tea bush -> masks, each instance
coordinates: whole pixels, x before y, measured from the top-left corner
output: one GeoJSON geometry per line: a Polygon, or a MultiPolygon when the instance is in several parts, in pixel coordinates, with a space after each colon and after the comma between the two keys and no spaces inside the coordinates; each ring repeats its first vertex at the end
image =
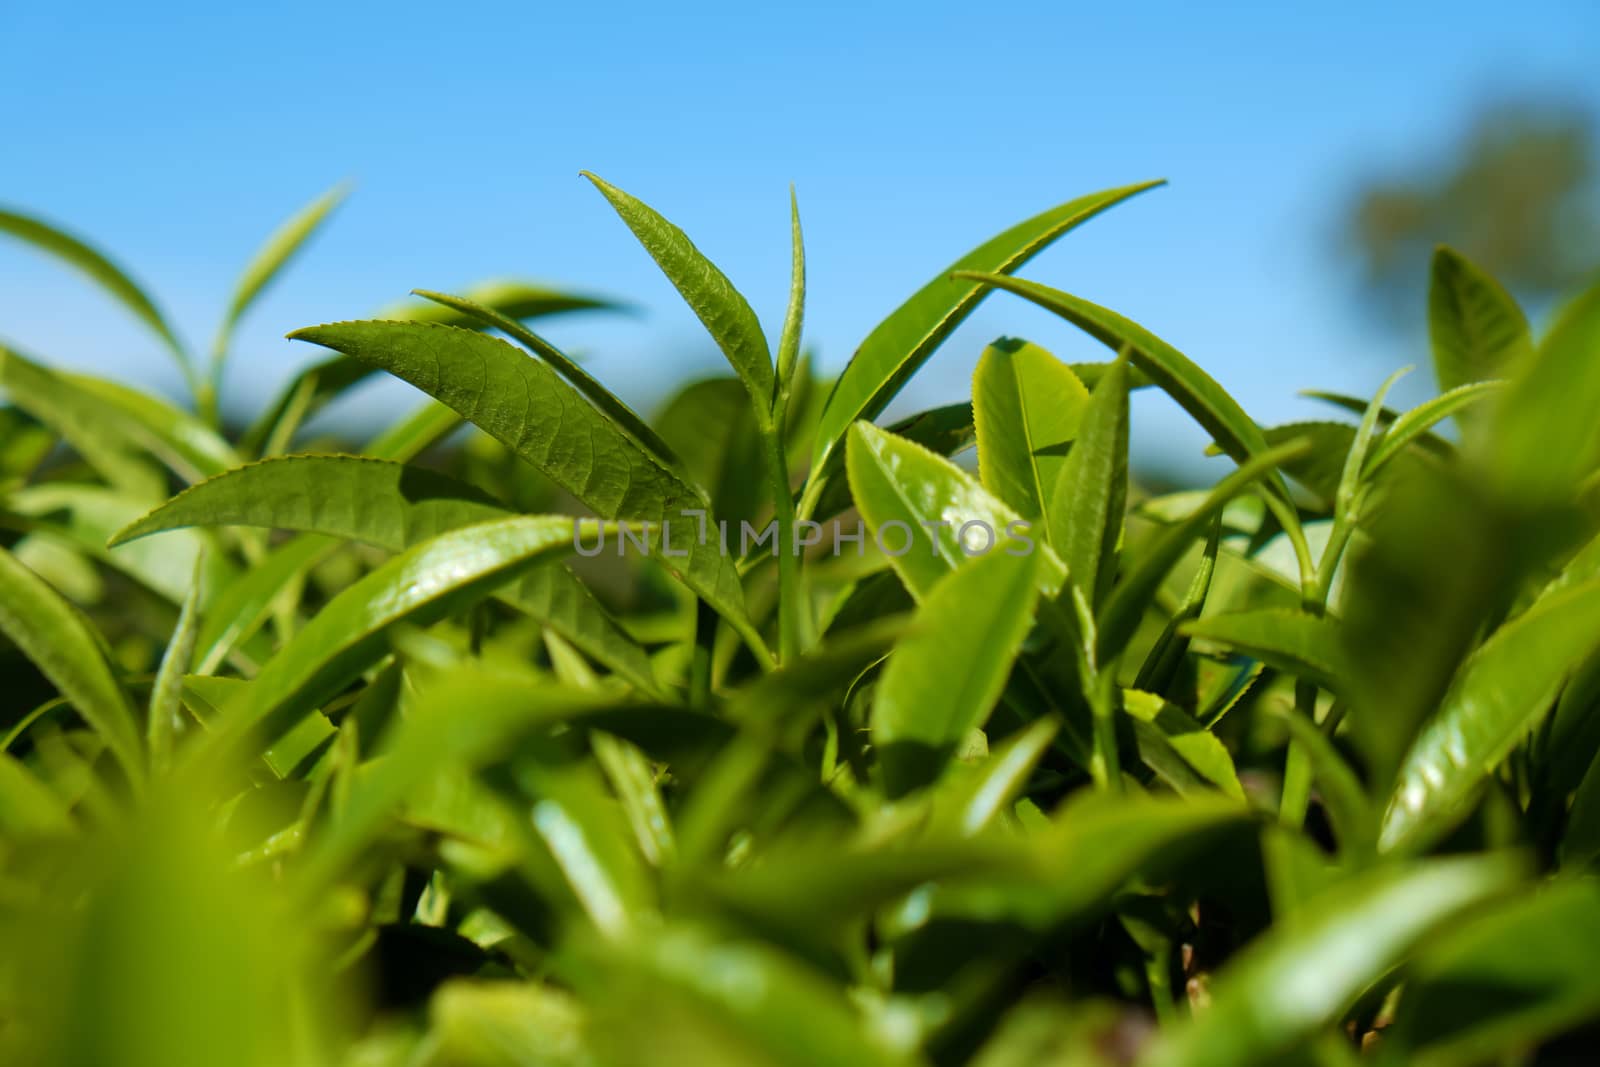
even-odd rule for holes
{"type": "Polygon", "coordinates": [[[0,349],[0,621],[7,692],[0,762],[0,1056],[12,1064],[1149,1064],[1582,1062],[1600,1006],[1600,888],[1589,873],[1600,846],[1600,287],[1568,304],[1539,339],[1497,282],[1447,248],[1434,258],[1428,315],[1438,396],[1404,413],[1371,399],[1317,393],[1345,418],[1263,427],[1178,349],[1116,312],[1016,275],[1037,251],[1149,185],[1083,196],[1018,224],[957,260],[881,322],[829,387],[803,356],[804,254],[796,209],[789,309],[774,346],[744,297],[678,228],[623,190],[591,179],[726,354],[733,375],[689,385],[648,422],[529,325],[606,302],[516,282],[431,293],[374,318],[294,330],[323,353],[242,433],[222,431],[216,401],[234,326],[340,200],[333,192],[288,222],[245,271],[205,366],[192,358],[141,286],[92,246],[28,215],[0,212],[0,230],[88,274],[172,349],[192,389],[194,408],[0,349]],[[997,339],[978,361],[970,401],[873,424],[977,304],[997,290],[1047,308],[1105,345],[1106,362],[1070,365],[1026,341],[997,339]],[[1172,397],[1235,466],[1210,489],[1151,496],[1128,473],[1129,392],[1153,387],[1172,397]],[[308,417],[380,370],[427,396],[356,452],[297,452],[308,417]]]}

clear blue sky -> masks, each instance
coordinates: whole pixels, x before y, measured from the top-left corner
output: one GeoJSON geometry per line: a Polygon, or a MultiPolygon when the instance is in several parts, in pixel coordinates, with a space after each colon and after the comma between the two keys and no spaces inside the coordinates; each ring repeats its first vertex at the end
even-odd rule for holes
{"type": "MultiPolygon", "coordinates": [[[[633,299],[647,315],[614,322],[574,318],[549,331],[627,397],[646,404],[677,378],[718,368],[716,355],[652,264],[577,171],[586,167],[642,197],[685,228],[745,291],[775,337],[787,284],[787,184],[797,183],[810,252],[809,340],[834,370],[882,315],[966,248],[1019,218],[1086,191],[1160,175],[1173,182],[1072,234],[1024,272],[1134,316],[1203,363],[1263,421],[1314,412],[1293,390],[1312,385],[1368,391],[1392,366],[1424,355],[1363,325],[1331,253],[1340,196],[1358,176],[1452,141],[1473,104],[1509,92],[1575,92],[1600,105],[1600,7],[1591,0],[1510,5],[1464,0],[1456,3],[1256,4],[521,4],[225,5],[0,4],[1,201],[64,223],[107,248],[151,288],[185,337],[203,349],[242,263],[282,216],[339,179],[355,179],[356,195],[242,328],[228,389],[231,406],[248,410],[315,351],[280,339],[297,325],[360,316],[416,287],[448,288],[489,276],[516,275],[633,299]]],[[[177,381],[150,340],[73,276],[8,243],[0,246],[0,337],[48,360],[175,389],[177,381]]],[[[1031,337],[1067,358],[1098,358],[1094,345],[1010,297],[996,296],[914,383],[901,407],[958,399],[981,345],[1000,332],[1031,337]]],[[[1142,400],[1137,418],[1145,456],[1194,455],[1205,438],[1162,405],[1142,400]]],[[[406,387],[390,382],[357,401],[366,416],[410,407],[406,387]]]]}

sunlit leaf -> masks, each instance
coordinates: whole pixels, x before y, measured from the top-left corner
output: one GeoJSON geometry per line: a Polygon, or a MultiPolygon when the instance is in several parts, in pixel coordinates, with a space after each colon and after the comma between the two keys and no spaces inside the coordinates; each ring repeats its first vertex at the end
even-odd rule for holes
{"type": "Polygon", "coordinates": [[[952,572],[933,587],[919,609],[912,631],[895,647],[876,691],[872,719],[872,735],[891,795],[901,795],[936,778],[956,746],[969,731],[980,728],[1000,696],[1012,662],[1032,624],[1032,607],[1037,594],[1037,557],[994,552],[952,572]]]}
{"type": "Polygon", "coordinates": [[[694,246],[684,232],[641,201],[593,175],[585,174],[627,225],[706,328],[748,390],[756,407],[764,413],[772,407],[775,381],[772,354],[758,319],[746,300],[720,270],[694,246]]]}
{"type": "MultiPolygon", "coordinates": [[[[263,461],[228,473],[191,488],[119,532],[112,542],[119,545],[158,532],[189,526],[248,525],[340,537],[399,552],[444,532],[473,523],[509,517],[512,512],[472,486],[423,468],[348,456],[295,456],[263,461]]],[[[649,692],[657,685],[644,653],[620,630],[580,581],[559,564],[533,571],[500,592],[502,598],[548,624],[587,653],[612,666],[649,692]]],[[[231,625],[243,626],[271,586],[253,576],[243,579],[231,625]]],[[[321,553],[313,542],[292,556],[275,555],[273,566],[288,566],[288,558],[307,560],[321,553]]],[[[212,649],[217,636],[208,631],[205,648],[212,649]]]]}
{"type": "Polygon", "coordinates": [[[286,734],[297,722],[384,654],[387,630],[397,623],[426,624],[489,594],[531,566],[571,551],[573,520],[549,515],[495,520],[445,532],[396,556],[332,599],[319,613],[272,657],[228,714],[231,733],[247,732],[263,748],[286,734]]]}
{"type": "Polygon", "coordinates": [[[1432,720],[1427,723],[1407,754],[1384,823],[1380,843],[1385,850],[1399,849],[1414,837],[1460,815],[1459,808],[1523,736],[1548,712],[1559,688],[1576,665],[1600,648],[1600,582],[1590,581],[1543,600],[1493,634],[1464,665],[1432,720]]]}
{"type": "Polygon", "coordinates": [[[1127,492],[1129,419],[1126,360],[1119,359],[1097,385],[1085,413],[1079,438],[1065,462],[1061,464],[1047,498],[1047,525],[1050,541],[1066,564],[1070,581],[1093,606],[1114,575],[1114,561],[1121,537],[1127,492]]]}
{"type": "Polygon", "coordinates": [[[942,576],[975,556],[996,552],[1025,555],[1037,552],[1044,556],[1036,572],[1041,588],[1050,593],[1059,588],[1065,568],[1017,514],[986,492],[970,475],[928,450],[863,422],[853,427],[847,465],[852,490],[865,523],[913,595],[924,598],[942,576]]]}
{"type": "Polygon", "coordinates": [[[88,622],[54,590],[7,551],[0,549],[0,631],[31,659],[105,741],[132,782],[139,783],[143,778],[143,761],[134,711],[88,622]]]}
{"type": "Polygon", "coordinates": [[[761,644],[745,613],[742,590],[732,560],[721,553],[716,542],[704,543],[690,533],[692,523],[683,512],[708,507],[702,493],[665,468],[545,365],[506,343],[474,332],[443,326],[358,321],[297,330],[292,337],[331,347],[387,370],[449,405],[606,518],[683,523],[682,548],[660,559],[665,567],[712,605],[755,644],[761,644]]]}
{"type": "Polygon", "coordinates": [[[1116,204],[1162,183],[1149,182],[1094,194],[1073,200],[1026,220],[970,251],[935,277],[882,322],[864,340],[832,389],[819,424],[812,468],[821,471],[851,425],[859,419],[874,419],[948,336],[966,319],[987,294],[988,288],[953,276],[960,271],[978,271],[1006,274],[1017,269],[1059,237],[1116,204]]]}
{"type": "MultiPolygon", "coordinates": [[[[1047,515],[1047,506],[1054,501],[1057,482],[1088,402],[1088,392],[1066,365],[1037,345],[1004,337],[989,346],[980,359],[972,380],[980,478],[986,488],[1025,518],[1038,519],[1047,515]]],[[[1048,522],[1045,529],[1050,530],[1059,524],[1048,522]]]]}

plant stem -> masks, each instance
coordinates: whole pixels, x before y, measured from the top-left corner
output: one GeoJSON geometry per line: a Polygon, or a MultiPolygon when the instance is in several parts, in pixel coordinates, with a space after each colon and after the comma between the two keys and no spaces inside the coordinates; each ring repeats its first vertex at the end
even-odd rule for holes
{"type": "MultiPolygon", "coordinates": [[[[1301,744],[1291,740],[1286,758],[1279,812],[1279,823],[1287,828],[1298,829],[1302,826],[1309,806],[1311,771],[1309,755],[1301,744]]],[[[1317,697],[1317,687],[1309,682],[1297,681],[1295,687],[1296,709],[1313,721],[1317,697]]]]}
{"type": "MultiPolygon", "coordinates": [[[[1342,508],[1335,517],[1328,541],[1309,586],[1303,585],[1302,605],[1307,612],[1318,617],[1325,615],[1333,578],[1353,531],[1353,523],[1348,520],[1348,511],[1342,508]]],[[[1296,830],[1302,826],[1308,809],[1311,784],[1311,769],[1308,755],[1300,744],[1291,740],[1286,759],[1279,813],[1279,824],[1296,830]]],[[[1296,709],[1314,723],[1316,719],[1317,686],[1304,680],[1295,682],[1296,709]]]]}
{"type": "Polygon", "coordinates": [[[1120,762],[1116,734],[1116,706],[1113,689],[1115,684],[1114,671],[1107,670],[1094,673],[1090,685],[1094,735],[1094,746],[1090,769],[1097,787],[1108,792],[1120,793],[1122,789],[1120,762]]]}
{"type": "Polygon", "coordinates": [[[763,421],[761,432],[766,444],[768,477],[778,529],[779,575],[779,663],[790,663],[801,650],[805,610],[802,598],[800,566],[795,537],[796,514],[789,480],[787,455],[784,443],[784,416],[781,409],[771,418],[763,421]]]}
{"type": "Polygon", "coordinates": [[[215,429],[220,427],[216,388],[210,381],[196,380],[192,382],[192,391],[195,397],[197,413],[208,427],[215,429]]]}

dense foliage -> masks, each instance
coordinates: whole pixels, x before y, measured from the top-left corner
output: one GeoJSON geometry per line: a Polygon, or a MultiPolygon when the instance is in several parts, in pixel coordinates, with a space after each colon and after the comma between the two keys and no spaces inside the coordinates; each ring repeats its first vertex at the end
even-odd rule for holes
{"type": "Polygon", "coordinates": [[[0,1061],[18,1064],[1059,1064],[1464,1063],[1581,1058],[1600,1008],[1600,887],[1587,873],[1600,845],[1600,288],[1577,298],[1539,339],[1496,282],[1447,248],[1435,256],[1428,311],[1439,396],[1412,410],[1322,393],[1347,419],[1262,428],[1198,365],[1127,317],[1013,274],[1044,246],[1148,185],[1084,196],[1014,226],[945,269],[874,329],[830,390],[801,355],[804,261],[796,211],[790,307],[774,349],[746,300],[682,232],[632,196],[593,181],[703,322],[735,373],[686,387],[649,423],[529,327],[543,315],[605,312],[604,302],[511,282],[424,297],[378,317],[294,331],[324,353],[241,435],[219,430],[217,394],[233,326],[337,203],[335,192],[287,223],[247,269],[205,368],[197,365],[140,286],[91,246],[27,215],[0,213],[0,229],[87,273],[172,348],[194,389],[194,409],[0,349],[0,672],[0,1061]],[[994,289],[1048,308],[1107,346],[1105,363],[1067,365],[1033,343],[1001,338],[981,355],[969,401],[874,426],[903,385],[994,289]],[[1129,392],[1168,393],[1236,466],[1211,489],[1151,497],[1128,477],[1129,392]],[[377,370],[405,379],[428,397],[354,454],[306,452],[305,419],[377,370]]]}

